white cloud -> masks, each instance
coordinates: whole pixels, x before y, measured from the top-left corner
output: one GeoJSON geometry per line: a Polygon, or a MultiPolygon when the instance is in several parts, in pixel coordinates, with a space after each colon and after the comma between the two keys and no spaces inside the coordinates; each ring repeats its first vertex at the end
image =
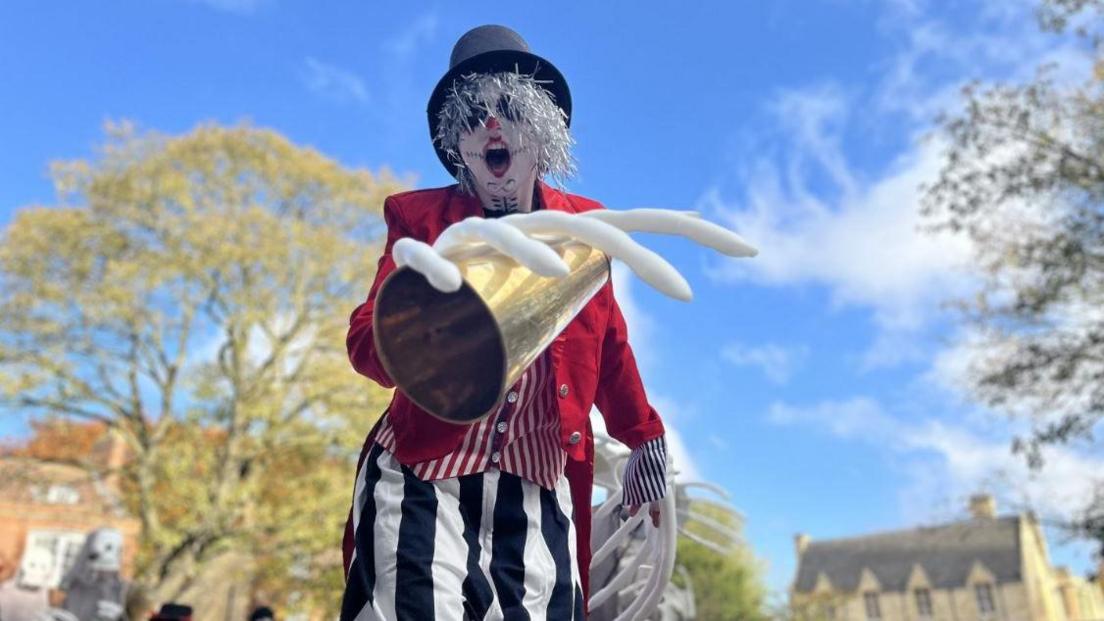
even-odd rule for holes
{"type": "Polygon", "coordinates": [[[794,347],[784,347],[778,344],[770,343],[754,346],[732,343],[725,347],[721,352],[722,358],[738,366],[748,366],[760,369],[769,380],[778,385],[786,384],[798,368],[803,364],[809,353],[807,348],[802,346],[794,347]]]}
{"type": "Polygon", "coordinates": [[[912,361],[931,368],[886,402],[862,395],[803,405],[776,402],[767,413],[768,422],[828,434],[840,444],[882,453],[881,463],[900,475],[899,504],[903,518],[916,524],[962,516],[967,496],[982,490],[995,494],[1007,512],[1031,507],[1044,517],[1067,518],[1091,498],[1091,473],[1104,471],[1104,456],[1071,445],[1051,450],[1044,470],[1031,472],[1021,456],[1012,454],[1009,440],[1029,424],[950,400],[966,396],[960,382],[978,349],[943,349],[948,339],[941,321],[942,302],[972,293],[971,248],[964,240],[920,232],[920,185],[935,179],[942,164],[943,143],[929,136],[937,116],[960,109],[961,87],[973,79],[1019,81],[1030,78],[1039,64],[1057,62],[1059,84],[1078,83],[1091,76],[1091,55],[1077,50],[1078,43],[1039,32],[1032,15],[1037,0],[982,0],[957,7],[952,18],[931,0],[838,0],[865,3],[879,10],[878,24],[886,45],[897,48],[865,68],[875,79],[846,85],[823,80],[774,92],[752,134],[730,158],[738,163],[729,177],[703,191],[699,210],[722,218],[761,250],[752,261],[725,261],[712,266],[711,275],[723,282],[748,282],[777,287],[817,287],[827,291],[835,305],[868,310],[875,322],[871,343],[859,361],[862,370],[912,361]]]}
{"type": "Polygon", "coordinates": [[[339,103],[367,104],[370,100],[369,91],[363,79],[352,71],[322,62],[312,57],[307,57],[305,61],[301,73],[301,79],[306,88],[317,95],[339,103]]]}
{"type": "Polygon", "coordinates": [[[955,109],[959,103],[962,76],[956,79],[933,79],[926,71],[932,63],[950,64],[956,67],[961,67],[961,54],[967,48],[941,25],[930,21],[912,20],[910,26],[898,29],[908,45],[886,63],[885,74],[872,96],[877,111],[883,114],[904,113],[910,123],[923,125],[929,123],[941,113],[955,109]]]}
{"type": "MultiPolygon", "coordinates": [[[[745,178],[748,183],[746,197],[735,203],[723,199],[715,189],[702,199],[704,209],[717,213],[742,235],[762,250],[752,261],[725,260],[710,273],[721,281],[749,281],[776,286],[816,284],[828,286],[837,304],[871,307],[881,328],[907,330],[920,328],[949,294],[963,290],[969,281],[962,269],[970,252],[964,239],[926,234],[920,231],[919,185],[933,179],[941,163],[941,145],[932,140],[898,158],[881,177],[866,183],[857,181],[837,144],[838,138],[821,137],[810,140],[801,139],[836,181],[837,201],[816,197],[802,171],[806,157],[800,154],[783,169],[772,163],[760,161],[745,178]]],[[[824,108],[819,103],[813,110],[791,102],[787,107],[796,114],[822,115],[824,108]]],[[[824,125],[805,119],[799,135],[825,131],[824,125]]],[[[787,94],[785,98],[819,98],[812,94],[787,94]]]]}
{"type": "Polygon", "coordinates": [[[798,407],[779,402],[772,404],[767,415],[767,420],[775,425],[794,426],[811,426],[824,429],[840,439],[871,439],[879,442],[893,435],[894,423],[883,411],[879,403],[869,397],[856,397],[845,401],[824,401],[810,407],[798,407]]]}
{"type": "Polygon", "coordinates": [[[919,522],[943,520],[962,514],[965,498],[980,491],[993,493],[1009,511],[1032,509],[1045,518],[1062,519],[1077,514],[1092,497],[1095,481],[1085,473],[1104,472],[1104,460],[1074,447],[1055,448],[1048,453],[1046,467],[1038,471],[1030,470],[1022,456],[1011,453],[1008,431],[987,429],[968,418],[953,422],[929,418],[916,420],[892,414],[873,398],[859,396],[847,400],[822,402],[803,407],[780,403],[772,404],[766,419],[776,425],[799,426],[825,432],[838,439],[865,444],[888,452],[908,480],[899,493],[902,514],[919,522]]]}
{"type": "MultiPolygon", "coordinates": [[[[624,265],[614,262],[611,276],[617,301],[627,324],[631,344],[646,385],[646,379],[657,358],[653,349],[649,346],[656,329],[655,320],[642,309],[633,295],[634,277],[624,265]]],[[[681,416],[678,403],[652,391],[648,391],[650,401],[663,418],[669,452],[678,472],[677,477],[683,481],[701,480],[701,473],[678,428],[681,416]]],[[[592,422],[597,430],[605,431],[605,426],[596,412],[592,412],[592,422]]]]}
{"type": "Polygon", "coordinates": [[[419,48],[435,38],[439,25],[439,16],[435,10],[420,15],[384,43],[384,49],[397,59],[408,60],[416,53],[419,48]]]}
{"type": "Polygon", "coordinates": [[[929,360],[931,347],[926,345],[916,338],[914,334],[906,330],[881,330],[861,356],[859,362],[859,370],[865,372],[879,368],[893,367],[905,362],[916,362],[923,363],[929,360]]]}
{"type": "MultiPolygon", "coordinates": [[[[951,344],[937,352],[925,376],[925,380],[953,395],[966,397],[970,394],[969,381],[979,354],[986,353],[978,349],[984,346],[980,336],[968,329],[957,331],[951,344]]],[[[1004,353],[987,348],[988,356],[1004,353]]]]}
{"type": "MultiPolygon", "coordinates": [[[[1043,343],[1054,347],[1057,343],[1088,342],[1096,328],[1104,322],[1104,310],[1086,301],[1078,301],[1059,306],[1048,314],[1049,326],[1047,336],[1035,335],[1031,341],[999,332],[986,332],[976,326],[966,326],[958,331],[948,345],[938,352],[924,378],[926,382],[962,400],[976,398],[976,384],[979,377],[991,375],[1023,361],[1023,349],[1029,343],[1043,343]]],[[[1030,435],[1032,430],[1060,424],[1068,416],[1082,417],[1092,409],[1091,389],[1104,373],[1104,361],[1083,358],[1074,370],[1066,370],[1066,374],[1044,373],[1003,392],[1006,398],[999,408],[1002,413],[1011,416],[1019,434],[1025,436],[1030,435]],[[1085,390],[1073,390],[1072,386],[1082,386],[1085,390]]],[[[1104,428],[1104,421],[1098,421],[1089,428],[1095,433],[1104,428]]]]}
{"type": "Polygon", "coordinates": [[[973,491],[985,487],[992,489],[1014,507],[1034,508],[1042,517],[1067,518],[1085,507],[1087,501],[1091,498],[1095,483],[1086,473],[1104,471],[1104,460],[1090,457],[1072,448],[1055,449],[1048,454],[1047,467],[1038,471],[1029,470],[1022,456],[1011,453],[1007,440],[980,437],[966,429],[947,425],[936,421],[930,421],[920,428],[907,432],[905,440],[911,449],[935,453],[949,485],[945,492],[957,497],[964,497],[973,491]]]}
{"type": "Polygon", "coordinates": [[[975,286],[968,272],[971,248],[964,236],[935,235],[920,229],[928,223],[919,214],[922,186],[935,180],[944,161],[944,142],[930,135],[936,116],[961,107],[960,88],[974,78],[1022,80],[1029,78],[1040,63],[1058,62],[1058,82],[1071,83],[1087,77],[1090,57],[1075,44],[1040,32],[1033,18],[1032,2],[988,2],[979,5],[971,21],[956,23],[932,19],[923,0],[885,0],[879,25],[884,36],[899,47],[887,59],[871,67],[880,74],[871,84],[845,87],[830,80],[779,91],[768,101],[760,135],[741,154],[734,176],[740,191],[727,195],[719,184],[704,191],[698,208],[716,214],[762,250],[753,261],[722,261],[709,272],[720,281],[757,283],[772,286],[817,286],[827,288],[835,305],[870,309],[878,331],[859,363],[863,370],[926,359],[933,347],[921,345],[919,335],[940,316],[943,301],[966,295],[975,286]],[[907,144],[886,159],[885,167],[864,166],[848,156],[853,140],[869,145],[902,141],[907,144]]]}

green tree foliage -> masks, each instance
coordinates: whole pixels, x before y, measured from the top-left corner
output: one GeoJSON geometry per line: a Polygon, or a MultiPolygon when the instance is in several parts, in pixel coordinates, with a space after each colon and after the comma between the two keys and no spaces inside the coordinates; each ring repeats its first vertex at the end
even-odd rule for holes
{"type": "MultiPolygon", "coordinates": [[[[685,527],[698,541],[690,537],[679,537],[676,561],[684,569],[694,595],[697,618],[721,621],[754,621],[767,618],[765,611],[765,591],[762,581],[761,568],[748,547],[740,542],[725,541],[726,537],[718,537],[717,525],[733,533],[739,533],[741,524],[739,516],[726,507],[706,500],[690,500],[688,506],[690,510],[712,522],[708,525],[701,520],[688,520],[685,527]],[[702,540],[728,550],[723,554],[703,544],[702,540]]],[[[683,587],[686,581],[677,572],[673,580],[683,587]]]]}
{"type": "MultiPolygon", "coordinates": [[[[983,286],[975,298],[961,302],[975,356],[966,382],[981,402],[1033,421],[1033,432],[1015,443],[1035,467],[1042,467],[1045,446],[1073,442],[1089,445],[1104,413],[1104,283],[1104,86],[1098,34],[1104,4],[1098,0],[1050,0],[1039,7],[1043,27],[1072,36],[1084,52],[1086,64],[1096,69],[1076,86],[1055,82],[1053,67],[1042,67],[1032,81],[1014,84],[974,84],[966,89],[964,112],[945,120],[940,135],[949,142],[948,158],[936,182],[926,189],[925,212],[935,226],[965,235],[972,241],[983,286]]],[[[1068,516],[1073,525],[1104,542],[1104,498],[1088,505],[1083,515],[1068,516]]]]}
{"type": "Polygon", "coordinates": [[[382,224],[379,214],[384,196],[400,188],[392,177],[344,167],[273,132],[247,127],[202,126],[180,137],[139,132],[125,125],[110,126],[106,143],[94,159],[56,163],[51,167],[59,203],[21,208],[0,239],[0,397],[9,411],[97,423],[126,442],[129,454],[120,476],[127,505],[142,524],[138,574],[163,599],[183,594],[210,561],[227,553],[246,554],[259,569],[255,586],[279,596],[297,591],[300,605],[332,613],[339,599],[341,577],[338,544],[349,500],[351,461],[388,395],[351,371],[343,346],[348,314],[362,299],[373,276],[382,224]]]}

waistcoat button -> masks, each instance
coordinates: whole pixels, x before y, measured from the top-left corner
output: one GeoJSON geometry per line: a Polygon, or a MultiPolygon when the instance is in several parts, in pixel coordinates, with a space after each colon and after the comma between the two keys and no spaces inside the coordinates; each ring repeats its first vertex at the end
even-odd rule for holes
{"type": "Polygon", "coordinates": [[[576,431],[576,432],[571,433],[568,440],[570,445],[574,445],[579,443],[582,437],[580,432],[576,431]]]}
{"type": "Polygon", "coordinates": [[[496,427],[496,431],[499,433],[505,433],[507,429],[507,424],[505,421],[501,421],[497,423],[496,427]]]}
{"type": "Polygon", "coordinates": [[[515,403],[518,399],[518,393],[514,391],[510,391],[507,395],[507,400],[510,404],[515,403]]]}
{"type": "Polygon", "coordinates": [[[562,384],[559,388],[559,396],[562,398],[566,398],[569,392],[569,388],[566,384],[562,384]]]}

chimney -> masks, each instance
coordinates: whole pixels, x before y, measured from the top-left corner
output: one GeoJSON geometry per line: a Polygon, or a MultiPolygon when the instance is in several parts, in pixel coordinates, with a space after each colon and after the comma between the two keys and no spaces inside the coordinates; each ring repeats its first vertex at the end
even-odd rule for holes
{"type": "Polygon", "coordinates": [[[798,559],[800,559],[806,550],[811,540],[810,536],[803,533],[798,533],[794,538],[795,549],[798,559]]]}
{"type": "Polygon", "coordinates": [[[117,431],[108,430],[93,449],[96,454],[98,465],[105,469],[104,484],[116,495],[120,494],[121,469],[126,465],[129,455],[129,451],[126,442],[117,431]]]}
{"type": "Polygon", "coordinates": [[[988,494],[977,494],[970,497],[969,502],[969,510],[972,517],[976,519],[991,519],[996,517],[996,507],[994,498],[988,494]]]}

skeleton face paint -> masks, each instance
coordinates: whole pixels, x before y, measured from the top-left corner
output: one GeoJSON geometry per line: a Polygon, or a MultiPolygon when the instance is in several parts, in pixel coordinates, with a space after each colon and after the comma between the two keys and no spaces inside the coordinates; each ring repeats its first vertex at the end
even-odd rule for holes
{"type": "Polygon", "coordinates": [[[118,530],[106,528],[94,531],[89,536],[91,540],[88,546],[88,560],[90,568],[97,571],[119,571],[121,564],[121,554],[123,542],[122,535],[118,530]]]}
{"type": "Polygon", "coordinates": [[[472,130],[461,134],[459,145],[461,157],[474,179],[475,190],[485,208],[492,211],[515,212],[529,212],[531,208],[532,194],[537,175],[537,155],[534,140],[523,132],[520,122],[489,116],[482,123],[474,124],[472,130]]]}
{"type": "Polygon", "coordinates": [[[532,186],[536,178],[551,176],[554,182],[560,183],[575,170],[569,149],[573,141],[566,125],[566,116],[532,76],[505,72],[489,74],[469,74],[455,81],[438,114],[439,124],[433,141],[456,169],[456,175],[461,191],[478,195],[486,209],[530,211],[532,186]],[[507,150],[488,149],[488,142],[493,135],[500,137],[507,150]]]}
{"type": "Polygon", "coordinates": [[[27,589],[37,589],[49,586],[50,581],[53,570],[53,555],[47,550],[38,547],[28,549],[24,552],[16,582],[19,587],[27,589]]]}

